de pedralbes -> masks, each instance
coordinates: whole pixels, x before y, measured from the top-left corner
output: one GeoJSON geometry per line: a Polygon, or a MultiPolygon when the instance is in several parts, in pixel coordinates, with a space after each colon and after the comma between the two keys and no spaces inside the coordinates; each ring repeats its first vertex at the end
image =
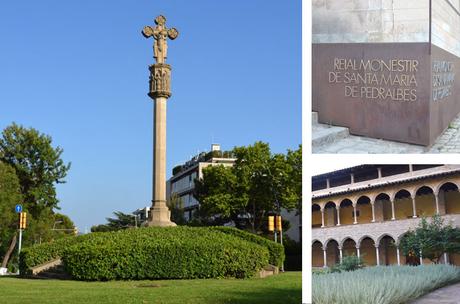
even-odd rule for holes
{"type": "Polygon", "coordinates": [[[413,101],[417,101],[417,81],[415,73],[417,72],[418,60],[410,59],[391,59],[389,60],[375,59],[362,60],[341,58],[334,58],[333,65],[335,70],[328,72],[328,83],[344,83],[344,95],[347,97],[372,99],[376,100],[413,101]]]}

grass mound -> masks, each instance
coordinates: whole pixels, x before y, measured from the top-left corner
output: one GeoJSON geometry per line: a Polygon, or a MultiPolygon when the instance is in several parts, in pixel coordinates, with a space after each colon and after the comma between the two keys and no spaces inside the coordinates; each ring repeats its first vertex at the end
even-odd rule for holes
{"type": "Polygon", "coordinates": [[[133,229],[114,232],[97,233],[76,237],[71,240],[61,241],[27,248],[21,254],[21,273],[27,273],[30,268],[58,257],[62,258],[66,271],[74,278],[79,280],[152,279],[179,279],[232,277],[241,278],[250,277],[269,263],[270,255],[269,246],[260,245],[265,241],[255,242],[212,228],[172,227],[153,227],[149,228],[133,229]]]}
{"type": "Polygon", "coordinates": [[[406,303],[410,300],[415,299],[435,289],[460,281],[460,267],[449,265],[425,265],[416,267],[410,266],[382,266],[366,268],[351,272],[320,274],[313,274],[313,303],[318,304],[332,304],[336,303],[347,304],[393,304],[406,303]]]}

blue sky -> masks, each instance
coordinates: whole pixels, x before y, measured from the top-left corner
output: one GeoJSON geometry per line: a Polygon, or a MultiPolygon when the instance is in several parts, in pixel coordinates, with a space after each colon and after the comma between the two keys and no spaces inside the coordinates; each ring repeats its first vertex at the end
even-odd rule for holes
{"type": "Polygon", "coordinates": [[[54,144],[63,147],[63,160],[73,162],[66,183],[57,187],[62,212],[70,216],[82,231],[102,222],[115,211],[129,212],[150,204],[151,197],[153,104],[148,95],[148,65],[153,63],[152,40],[143,38],[141,31],[145,25],[152,25],[155,17],[161,13],[167,17],[167,25],[178,29],[179,37],[168,45],[168,63],[172,65],[172,96],[168,101],[167,124],[167,177],[175,165],[184,162],[199,151],[208,150],[212,142],[220,143],[224,149],[251,144],[259,140],[270,143],[273,152],[284,152],[288,149],[295,149],[301,141],[301,1],[253,0],[218,1],[214,0],[100,1],[88,0],[70,1],[5,1],[0,8],[0,129],[14,122],[36,129],[52,136],[54,144]]]}

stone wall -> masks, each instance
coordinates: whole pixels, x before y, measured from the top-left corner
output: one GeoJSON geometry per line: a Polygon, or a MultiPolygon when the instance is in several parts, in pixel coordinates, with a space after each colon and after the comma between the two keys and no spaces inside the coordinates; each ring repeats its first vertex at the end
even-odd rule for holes
{"type": "Polygon", "coordinates": [[[432,43],[449,52],[457,56],[460,56],[460,15],[459,11],[460,1],[456,0],[432,0],[432,43]]]}
{"type": "Polygon", "coordinates": [[[313,31],[312,39],[313,43],[355,43],[378,42],[429,42],[429,0],[312,0],[312,7],[313,31]]]}

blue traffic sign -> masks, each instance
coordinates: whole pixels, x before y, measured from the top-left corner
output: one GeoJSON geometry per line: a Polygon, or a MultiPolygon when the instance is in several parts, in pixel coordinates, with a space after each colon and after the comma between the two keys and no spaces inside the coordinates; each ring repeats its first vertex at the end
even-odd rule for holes
{"type": "Polygon", "coordinates": [[[22,205],[19,204],[15,206],[15,209],[16,213],[21,213],[22,211],[22,205]]]}

